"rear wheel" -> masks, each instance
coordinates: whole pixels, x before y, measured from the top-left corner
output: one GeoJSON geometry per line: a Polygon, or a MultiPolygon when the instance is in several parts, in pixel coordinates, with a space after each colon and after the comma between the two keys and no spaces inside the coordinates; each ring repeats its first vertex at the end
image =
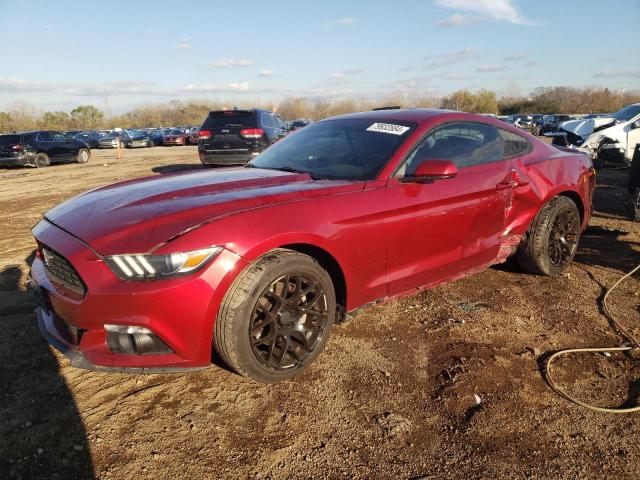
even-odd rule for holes
{"type": "Polygon", "coordinates": [[[80,164],[87,163],[89,160],[91,155],[89,149],[83,148],[79,150],[76,158],[76,162],[80,164]]]}
{"type": "Polygon", "coordinates": [[[223,360],[238,373],[263,383],[274,383],[294,376],[302,371],[320,354],[326,343],[336,316],[336,304],[334,288],[329,274],[311,257],[290,250],[276,249],[262,256],[240,274],[227,293],[215,324],[214,345],[223,360]]]}
{"type": "Polygon", "coordinates": [[[34,160],[34,164],[36,168],[41,168],[46,167],[50,165],[50,160],[48,155],[44,153],[40,153],[35,156],[34,160]]]}
{"type": "Polygon", "coordinates": [[[537,215],[529,229],[517,253],[517,258],[521,266],[531,273],[547,275],[558,275],[566,269],[575,255],[580,235],[580,215],[576,204],[569,198],[562,196],[558,196],[549,201],[537,215]]]}
{"type": "Polygon", "coordinates": [[[632,220],[637,221],[635,222],[640,222],[640,188],[636,188],[633,194],[632,195],[632,220]]]}

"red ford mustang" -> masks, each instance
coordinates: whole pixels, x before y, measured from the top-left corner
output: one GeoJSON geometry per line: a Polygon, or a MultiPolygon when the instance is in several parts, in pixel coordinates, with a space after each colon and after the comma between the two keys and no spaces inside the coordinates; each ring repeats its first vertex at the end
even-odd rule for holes
{"type": "Polygon", "coordinates": [[[332,325],[350,311],[476,272],[515,254],[526,271],[550,275],[561,273],[573,258],[581,233],[588,224],[595,178],[589,157],[556,149],[503,122],[474,115],[441,110],[406,109],[349,114],[314,123],[276,143],[245,166],[150,177],[99,188],[72,199],[47,212],[33,230],[39,246],[28,284],[39,299],[38,318],[43,337],[69,357],[73,365],[89,369],[140,372],[166,372],[210,366],[214,349],[236,371],[261,382],[274,382],[293,376],[311,363],[326,345],[332,325]]]}

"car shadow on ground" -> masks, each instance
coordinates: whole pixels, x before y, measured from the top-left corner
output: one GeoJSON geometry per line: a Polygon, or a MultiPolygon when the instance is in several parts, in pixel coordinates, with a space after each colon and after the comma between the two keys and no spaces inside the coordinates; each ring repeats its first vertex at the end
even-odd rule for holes
{"type": "Polygon", "coordinates": [[[204,168],[202,164],[170,164],[168,165],[164,165],[153,167],[152,170],[155,173],[162,174],[166,174],[184,172],[196,170],[203,170],[204,168]]]}
{"type": "MultiPolygon", "coordinates": [[[[87,444],[85,428],[72,394],[60,373],[58,361],[48,345],[41,337],[34,314],[35,305],[24,288],[24,265],[11,265],[0,271],[0,317],[4,331],[0,339],[0,453],[0,478],[61,478],[94,478],[93,464],[87,444]]],[[[34,258],[33,252],[24,262],[29,266],[34,258]]]]}

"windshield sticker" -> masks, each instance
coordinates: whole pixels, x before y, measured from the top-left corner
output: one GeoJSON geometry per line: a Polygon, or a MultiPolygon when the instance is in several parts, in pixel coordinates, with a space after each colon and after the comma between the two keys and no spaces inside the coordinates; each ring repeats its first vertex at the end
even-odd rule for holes
{"type": "Polygon", "coordinates": [[[366,129],[368,131],[386,133],[400,136],[410,129],[409,127],[398,125],[383,123],[375,123],[366,129]]]}

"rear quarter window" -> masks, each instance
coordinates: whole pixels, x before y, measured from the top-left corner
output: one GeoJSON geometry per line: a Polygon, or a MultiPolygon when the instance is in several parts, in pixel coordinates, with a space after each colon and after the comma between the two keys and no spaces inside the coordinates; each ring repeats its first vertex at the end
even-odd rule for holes
{"type": "Polygon", "coordinates": [[[20,143],[18,135],[1,135],[0,138],[0,145],[12,145],[20,143]]]}
{"type": "Polygon", "coordinates": [[[523,155],[531,151],[532,147],[529,141],[523,137],[509,131],[502,129],[498,129],[499,133],[503,140],[503,158],[509,158],[523,155]]]}

